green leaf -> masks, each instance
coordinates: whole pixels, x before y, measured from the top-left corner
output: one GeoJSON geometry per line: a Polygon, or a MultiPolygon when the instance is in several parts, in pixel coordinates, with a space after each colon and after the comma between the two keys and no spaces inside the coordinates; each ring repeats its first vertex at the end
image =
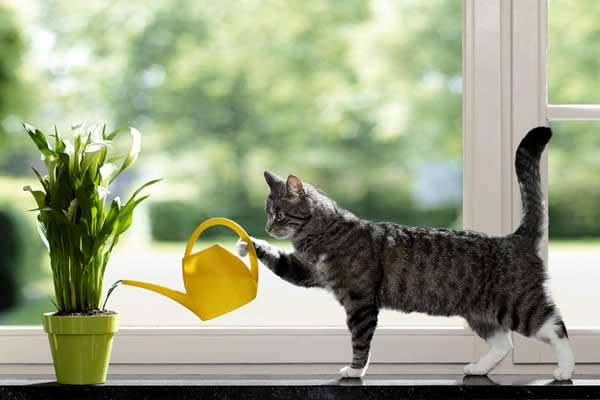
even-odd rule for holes
{"type": "Polygon", "coordinates": [[[116,130],[109,134],[106,138],[106,140],[111,140],[115,138],[118,134],[128,128],[130,126],[124,126],[116,130]]]}
{"type": "Polygon", "coordinates": [[[24,128],[40,151],[45,157],[52,156],[58,156],[52,149],[50,149],[46,138],[42,132],[30,125],[23,123],[24,128]]]}
{"type": "Polygon", "coordinates": [[[32,167],[32,169],[34,172],[39,181],[42,185],[45,191],[48,192],[49,190],[49,183],[43,179],[39,173],[36,169],[32,167]]]}
{"type": "Polygon", "coordinates": [[[39,209],[46,207],[46,193],[41,191],[34,190],[29,186],[25,186],[24,188],[23,186],[23,191],[29,191],[32,195],[34,198],[39,209]]]}
{"type": "Polygon", "coordinates": [[[137,189],[133,194],[130,199],[130,200],[134,198],[139,192],[145,188],[158,182],[164,179],[165,178],[160,178],[158,179],[152,180],[144,184],[137,189]]]}
{"type": "Polygon", "coordinates": [[[123,157],[121,156],[115,156],[117,157],[113,157],[108,160],[107,163],[115,163],[113,162],[117,161],[123,157]]]}
{"type": "Polygon", "coordinates": [[[106,311],[106,304],[110,295],[118,285],[122,283],[123,280],[117,280],[111,287],[108,291],[103,305],[102,308],[102,310],[106,311]]]}
{"type": "Polygon", "coordinates": [[[38,216],[37,221],[37,228],[41,238],[43,242],[48,249],[49,252],[50,250],[50,246],[47,239],[47,233],[46,228],[42,221],[40,220],[42,216],[38,216]]]}
{"type": "Polygon", "coordinates": [[[48,297],[53,304],[55,306],[56,310],[60,312],[61,310],[61,309],[56,303],[49,295],[48,297]]]}

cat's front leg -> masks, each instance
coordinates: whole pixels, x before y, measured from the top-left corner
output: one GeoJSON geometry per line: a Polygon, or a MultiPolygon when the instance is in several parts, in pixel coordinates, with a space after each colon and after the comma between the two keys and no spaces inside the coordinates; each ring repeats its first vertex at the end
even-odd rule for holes
{"type": "MultiPolygon", "coordinates": [[[[296,254],[287,252],[271,245],[267,241],[251,238],[257,256],[260,261],[278,276],[287,281],[298,286],[309,287],[322,287],[321,283],[312,267],[300,260],[296,254]]],[[[237,253],[244,258],[248,253],[248,244],[244,241],[240,239],[236,245],[237,253]]]]}
{"type": "Polygon", "coordinates": [[[343,368],[339,371],[340,375],[345,378],[359,378],[365,375],[367,370],[370,359],[370,351],[371,341],[377,325],[377,320],[379,311],[377,306],[373,304],[356,304],[347,309],[347,325],[351,333],[353,356],[352,364],[343,368]]]}

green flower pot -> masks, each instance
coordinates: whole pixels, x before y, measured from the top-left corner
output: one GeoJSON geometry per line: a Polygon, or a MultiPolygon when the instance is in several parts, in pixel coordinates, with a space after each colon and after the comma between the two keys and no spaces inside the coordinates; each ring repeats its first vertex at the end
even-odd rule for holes
{"type": "Polygon", "coordinates": [[[96,384],[105,382],[112,346],[113,338],[118,326],[118,314],[101,316],[53,316],[54,313],[43,313],[43,319],[44,331],[48,333],[49,341],[56,375],[58,383],[75,385],[96,384]]]}

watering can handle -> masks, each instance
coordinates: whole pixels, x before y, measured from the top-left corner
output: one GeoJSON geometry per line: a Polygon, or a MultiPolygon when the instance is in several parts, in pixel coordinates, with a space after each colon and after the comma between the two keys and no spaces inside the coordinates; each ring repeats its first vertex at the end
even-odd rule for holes
{"type": "Polygon", "coordinates": [[[202,231],[209,227],[216,225],[221,225],[229,227],[237,233],[243,241],[244,240],[248,245],[248,250],[252,277],[258,282],[258,262],[255,249],[251,240],[243,228],[233,221],[222,217],[216,217],[218,218],[213,218],[206,221],[196,228],[189,239],[185,252],[185,257],[189,256],[198,237],[202,231]]]}

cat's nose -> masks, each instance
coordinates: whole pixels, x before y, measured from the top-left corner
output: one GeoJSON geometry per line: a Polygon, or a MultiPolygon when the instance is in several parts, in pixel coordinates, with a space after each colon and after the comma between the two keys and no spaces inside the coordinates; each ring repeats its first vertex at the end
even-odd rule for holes
{"type": "Polygon", "coordinates": [[[267,233],[270,233],[272,228],[272,223],[267,223],[265,229],[267,233]]]}

